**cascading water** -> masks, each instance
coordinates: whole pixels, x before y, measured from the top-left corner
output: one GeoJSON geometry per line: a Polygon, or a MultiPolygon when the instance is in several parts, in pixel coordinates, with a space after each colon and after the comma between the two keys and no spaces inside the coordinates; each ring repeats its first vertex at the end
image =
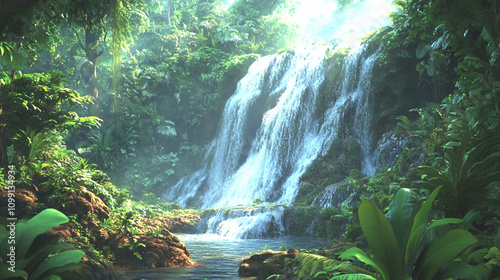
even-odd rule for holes
{"type": "MultiPolygon", "coordinates": [[[[368,53],[365,46],[353,47],[345,59],[343,66],[341,83],[328,91],[335,91],[335,98],[323,114],[318,111],[319,89],[325,78],[324,60],[332,46],[314,45],[274,55],[263,57],[252,64],[246,76],[239,82],[235,94],[227,101],[217,136],[210,145],[206,154],[204,168],[184,178],[165,193],[164,200],[178,202],[184,206],[197,206],[203,208],[225,207],[233,205],[250,205],[257,200],[270,204],[292,203],[298,191],[301,176],[317,157],[325,155],[333,141],[339,137],[341,130],[350,130],[350,136],[357,140],[363,151],[363,172],[371,175],[374,171],[372,160],[372,146],[370,76],[376,53],[368,53]],[[345,119],[348,112],[355,111],[353,128],[345,128],[345,119]]],[[[229,215],[215,214],[208,223],[207,231],[235,237],[248,236],[250,224],[256,229],[259,223],[276,223],[275,227],[280,228],[279,220],[283,211],[243,211],[239,209],[239,214],[229,215]]]]}

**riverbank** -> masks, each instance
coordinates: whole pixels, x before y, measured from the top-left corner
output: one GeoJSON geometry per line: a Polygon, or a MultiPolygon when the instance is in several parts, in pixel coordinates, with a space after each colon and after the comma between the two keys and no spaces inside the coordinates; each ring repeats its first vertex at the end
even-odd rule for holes
{"type": "MultiPolygon", "coordinates": [[[[107,205],[98,195],[86,188],[82,188],[67,194],[63,203],[58,205],[59,210],[69,217],[69,222],[60,225],[46,232],[45,236],[54,242],[65,242],[73,244],[76,249],[80,249],[85,253],[81,273],[84,279],[120,279],[116,272],[137,269],[149,269],[162,267],[195,266],[188,249],[173,233],[196,233],[195,225],[200,219],[200,213],[194,210],[182,210],[175,206],[169,208],[167,204],[150,205],[126,200],[122,206],[113,208],[107,205]]],[[[53,204],[54,193],[42,183],[47,182],[41,177],[37,184],[33,183],[19,184],[16,189],[16,207],[20,210],[16,213],[19,220],[30,218],[53,204]]],[[[0,211],[6,212],[8,203],[9,194],[7,190],[0,190],[0,211]]]]}

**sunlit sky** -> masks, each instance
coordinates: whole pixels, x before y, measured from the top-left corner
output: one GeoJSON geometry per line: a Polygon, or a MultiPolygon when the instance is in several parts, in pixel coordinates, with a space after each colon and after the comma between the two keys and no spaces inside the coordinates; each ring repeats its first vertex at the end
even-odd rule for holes
{"type": "MultiPolygon", "coordinates": [[[[295,12],[292,18],[299,26],[301,41],[303,43],[311,43],[321,41],[327,41],[336,40],[339,44],[349,46],[353,44],[356,40],[373,31],[377,28],[390,24],[387,17],[392,9],[392,4],[393,0],[354,0],[351,6],[343,15],[339,15],[338,10],[338,0],[295,0],[295,12]]],[[[221,3],[226,7],[235,2],[235,0],[225,0],[221,3]]]]}
{"type": "Polygon", "coordinates": [[[353,3],[352,7],[339,17],[337,1],[333,0],[297,0],[298,4],[295,13],[294,18],[299,25],[302,32],[301,36],[303,43],[310,43],[325,40],[337,39],[341,44],[350,45],[358,38],[360,38],[380,27],[387,25],[389,22],[387,17],[392,8],[392,0],[358,0],[353,3]]]}

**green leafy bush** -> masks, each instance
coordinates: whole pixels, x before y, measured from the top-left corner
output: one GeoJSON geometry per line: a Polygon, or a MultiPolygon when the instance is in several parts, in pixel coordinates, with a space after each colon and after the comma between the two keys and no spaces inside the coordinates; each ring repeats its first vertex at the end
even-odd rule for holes
{"type": "Polygon", "coordinates": [[[298,279],[348,279],[346,278],[341,278],[347,275],[351,276],[350,280],[361,279],[375,280],[375,278],[366,273],[370,273],[364,269],[351,265],[347,262],[343,262],[323,256],[309,253],[302,252],[294,259],[299,263],[297,273],[298,279]],[[341,273],[352,273],[350,274],[345,274],[338,276],[341,273]],[[332,278],[331,276],[336,276],[332,278]]]}
{"type": "Polygon", "coordinates": [[[420,166],[419,168],[425,176],[426,181],[420,181],[420,184],[428,188],[435,188],[442,185],[442,190],[438,199],[441,206],[447,216],[456,217],[462,217],[471,210],[485,205],[486,199],[490,193],[494,191],[494,186],[500,185],[500,142],[500,137],[485,140],[471,149],[467,151],[467,143],[464,139],[452,154],[447,165],[447,172],[441,172],[436,169],[429,166],[420,166]]]}
{"type": "Polygon", "coordinates": [[[374,204],[366,201],[361,204],[358,211],[360,224],[374,258],[369,257],[367,253],[356,247],[352,247],[339,256],[343,259],[356,259],[374,268],[384,280],[395,279],[432,279],[436,273],[463,251],[478,241],[472,234],[463,229],[452,229],[448,226],[454,224],[462,224],[464,220],[451,218],[437,220],[428,224],[429,211],[441,187],[438,187],[429,197],[426,201],[417,203],[413,208],[410,203],[411,193],[409,189],[400,189],[392,200],[386,217],[374,204]]]}
{"type": "Polygon", "coordinates": [[[32,161],[36,156],[41,155],[50,143],[47,136],[42,133],[38,133],[34,130],[27,126],[26,130],[19,130],[19,133],[14,136],[14,147],[15,151],[21,155],[26,161],[32,161]]]}
{"type": "Polygon", "coordinates": [[[73,245],[66,243],[58,243],[52,244],[53,237],[39,236],[43,233],[61,224],[68,222],[69,220],[64,214],[54,209],[46,209],[34,217],[27,221],[22,221],[15,224],[15,229],[12,228],[8,231],[5,226],[0,227],[0,268],[2,272],[0,279],[11,279],[12,277],[21,278],[26,280],[47,279],[78,279],[80,275],[75,271],[82,266],[79,263],[85,252],[78,250],[72,250],[73,245]],[[10,255],[15,253],[15,272],[9,270],[10,255]],[[15,232],[15,246],[11,247],[14,243],[9,242],[12,230],[15,232]]]}
{"type": "Polygon", "coordinates": [[[65,82],[62,72],[57,71],[53,71],[49,73],[26,74],[14,80],[9,84],[3,87],[0,97],[0,102],[4,108],[5,119],[7,123],[6,130],[11,135],[15,135],[21,129],[25,129],[29,124],[35,132],[46,131],[53,129],[65,130],[68,129],[73,129],[85,126],[89,127],[98,125],[99,118],[93,117],[80,117],[73,111],[68,110],[63,106],[70,106],[71,109],[75,106],[83,106],[93,102],[89,96],[81,96],[75,91],[64,87],[65,82]]]}

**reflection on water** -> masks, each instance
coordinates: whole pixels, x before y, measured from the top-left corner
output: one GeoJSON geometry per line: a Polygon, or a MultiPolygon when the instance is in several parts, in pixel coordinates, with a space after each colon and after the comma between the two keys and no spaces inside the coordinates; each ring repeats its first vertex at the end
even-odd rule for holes
{"type": "Polygon", "coordinates": [[[238,277],[238,269],[242,258],[252,253],[260,252],[264,248],[278,251],[281,245],[287,248],[293,247],[297,249],[310,249],[324,247],[328,245],[324,240],[310,237],[284,237],[269,239],[230,239],[216,235],[206,234],[182,234],[178,236],[181,241],[186,244],[191,254],[192,259],[200,265],[193,267],[165,268],[146,270],[125,272],[121,274],[124,280],[162,280],[166,279],[193,280],[201,280],[206,279],[210,280],[225,279],[254,279],[252,278],[238,277]]]}

